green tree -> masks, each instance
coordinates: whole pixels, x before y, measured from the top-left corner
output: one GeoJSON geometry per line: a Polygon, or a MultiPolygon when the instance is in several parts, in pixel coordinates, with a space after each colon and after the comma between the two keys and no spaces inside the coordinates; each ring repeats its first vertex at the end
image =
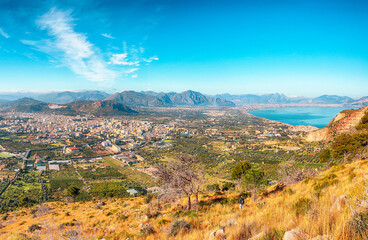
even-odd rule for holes
{"type": "Polygon", "coordinates": [[[242,161],[237,163],[232,171],[231,175],[232,179],[240,179],[242,175],[244,175],[250,168],[251,170],[251,164],[246,161],[242,161]]]}
{"type": "Polygon", "coordinates": [[[80,188],[73,186],[69,186],[67,190],[67,196],[68,196],[72,197],[74,202],[75,202],[75,198],[80,194],[80,188]]]}
{"type": "Polygon", "coordinates": [[[246,187],[251,189],[253,188],[257,188],[268,183],[266,179],[264,179],[264,172],[256,169],[251,169],[247,171],[246,172],[243,176],[242,179],[243,185],[244,183],[246,187]]]}
{"type": "Polygon", "coordinates": [[[320,162],[325,163],[323,162],[328,162],[330,160],[331,156],[331,152],[329,148],[326,148],[322,150],[319,156],[320,162]]]}

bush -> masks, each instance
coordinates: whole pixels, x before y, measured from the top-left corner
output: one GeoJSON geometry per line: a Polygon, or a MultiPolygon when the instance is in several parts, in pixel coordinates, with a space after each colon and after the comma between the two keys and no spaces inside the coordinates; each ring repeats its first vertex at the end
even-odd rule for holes
{"type": "Polygon", "coordinates": [[[261,171],[256,169],[249,169],[245,174],[242,179],[242,183],[249,189],[250,188],[257,188],[261,186],[262,185],[266,185],[268,180],[264,179],[264,172],[261,171]]]}
{"type": "Polygon", "coordinates": [[[296,215],[297,216],[298,216],[307,212],[311,207],[312,200],[305,198],[300,198],[293,206],[294,211],[295,209],[296,215]]]}
{"type": "Polygon", "coordinates": [[[141,234],[145,236],[147,236],[155,233],[154,227],[151,224],[147,223],[145,224],[144,224],[140,230],[141,234]]]}
{"type": "Polygon", "coordinates": [[[332,174],[329,174],[317,181],[313,186],[315,191],[320,191],[325,188],[329,186],[337,183],[338,181],[337,177],[336,175],[331,173],[332,174]]]}
{"type": "Polygon", "coordinates": [[[349,222],[349,232],[351,239],[368,239],[368,214],[367,212],[363,212],[361,213],[355,213],[352,218],[349,222]]]}
{"type": "Polygon", "coordinates": [[[41,228],[39,224],[32,224],[28,229],[29,232],[33,232],[37,230],[40,230],[41,228]]]}
{"type": "Polygon", "coordinates": [[[191,230],[191,225],[190,223],[185,221],[186,220],[177,220],[170,225],[169,230],[169,235],[172,236],[176,236],[180,231],[189,232],[190,228],[191,230]]]}
{"type": "Polygon", "coordinates": [[[220,191],[220,189],[219,184],[210,184],[212,185],[207,185],[206,188],[208,191],[220,191]]]}
{"type": "Polygon", "coordinates": [[[331,152],[329,148],[325,148],[327,149],[323,149],[320,154],[319,157],[321,163],[328,162],[330,160],[331,156],[331,152]]]}
{"type": "Polygon", "coordinates": [[[350,155],[354,156],[356,154],[361,150],[367,145],[367,141],[368,135],[365,133],[360,133],[351,135],[347,134],[342,134],[335,139],[331,146],[332,150],[332,156],[337,159],[341,159],[342,158],[346,155],[350,155]]]}
{"type": "Polygon", "coordinates": [[[251,164],[246,161],[242,161],[237,163],[232,171],[231,175],[232,179],[240,179],[242,175],[244,175],[250,168],[251,170],[251,164]]]}
{"type": "Polygon", "coordinates": [[[226,182],[222,185],[221,190],[224,191],[228,191],[229,189],[233,189],[235,188],[235,184],[231,182],[226,182]]]}
{"type": "Polygon", "coordinates": [[[147,204],[151,202],[155,195],[151,193],[149,193],[145,196],[144,200],[144,204],[145,203],[147,204]]]}

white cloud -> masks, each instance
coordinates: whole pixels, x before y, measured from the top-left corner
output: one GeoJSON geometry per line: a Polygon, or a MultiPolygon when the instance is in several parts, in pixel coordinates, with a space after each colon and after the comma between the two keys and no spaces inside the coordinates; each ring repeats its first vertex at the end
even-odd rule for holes
{"type": "Polygon", "coordinates": [[[129,61],[128,59],[128,55],[127,53],[124,53],[120,54],[113,54],[110,60],[109,64],[120,65],[131,66],[136,65],[134,66],[139,66],[139,61],[129,61]]]}
{"type": "Polygon", "coordinates": [[[112,36],[110,35],[112,34],[104,33],[102,34],[101,35],[101,36],[111,39],[116,39],[112,36]]]}
{"type": "Polygon", "coordinates": [[[127,73],[129,73],[127,74],[132,73],[140,69],[137,68],[134,68],[130,69],[124,72],[127,73]]]}
{"type": "Polygon", "coordinates": [[[1,27],[0,30],[0,35],[1,35],[5,38],[10,38],[10,37],[6,32],[5,33],[1,27]]]}
{"type": "Polygon", "coordinates": [[[156,56],[153,56],[147,59],[143,58],[143,61],[147,63],[151,63],[152,61],[156,61],[160,59],[156,56]]]}
{"type": "Polygon", "coordinates": [[[91,81],[98,82],[112,82],[116,77],[116,73],[113,71],[107,68],[107,64],[98,53],[99,51],[93,44],[88,41],[86,35],[81,33],[75,32],[74,27],[75,26],[69,12],[62,11],[55,8],[53,8],[37,20],[37,23],[42,30],[47,30],[52,39],[37,41],[22,40],[23,43],[34,46],[40,51],[44,52],[59,60],[63,65],[67,67],[75,73],[91,81]]]}

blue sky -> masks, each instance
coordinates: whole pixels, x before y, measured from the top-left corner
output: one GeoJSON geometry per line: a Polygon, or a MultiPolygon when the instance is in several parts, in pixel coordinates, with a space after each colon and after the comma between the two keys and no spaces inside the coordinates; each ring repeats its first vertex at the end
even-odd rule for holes
{"type": "Polygon", "coordinates": [[[278,92],[291,96],[307,96],[311,97],[327,94],[347,95],[356,98],[368,95],[368,26],[368,4],[363,1],[302,1],[296,0],[216,1],[125,0],[82,0],[76,1],[0,0],[0,91],[35,91],[96,89],[111,92],[127,90],[180,91],[190,89],[209,94],[224,93],[242,94],[247,93],[261,94],[278,92]]]}

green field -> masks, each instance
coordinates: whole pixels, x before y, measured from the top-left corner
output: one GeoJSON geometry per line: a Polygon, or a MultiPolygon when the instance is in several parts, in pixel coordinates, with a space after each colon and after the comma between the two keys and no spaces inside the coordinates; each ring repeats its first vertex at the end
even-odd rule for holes
{"type": "Polygon", "coordinates": [[[7,158],[14,157],[12,155],[1,152],[0,153],[0,158],[7,158]]]}
{"type": "Polygon", "coordinates": [[[140,187],[148,187],[153,186],[153,182],[151,176],[148,175],[142,172],[137,171],[132,169],[131,167],[125,166],[121,166],[122,162],[110,157],[104,157],[104,160],[111,166],[116,169],[124,175],[126,179],[130,180],[131,181],[140,185],[140,187]]]}

